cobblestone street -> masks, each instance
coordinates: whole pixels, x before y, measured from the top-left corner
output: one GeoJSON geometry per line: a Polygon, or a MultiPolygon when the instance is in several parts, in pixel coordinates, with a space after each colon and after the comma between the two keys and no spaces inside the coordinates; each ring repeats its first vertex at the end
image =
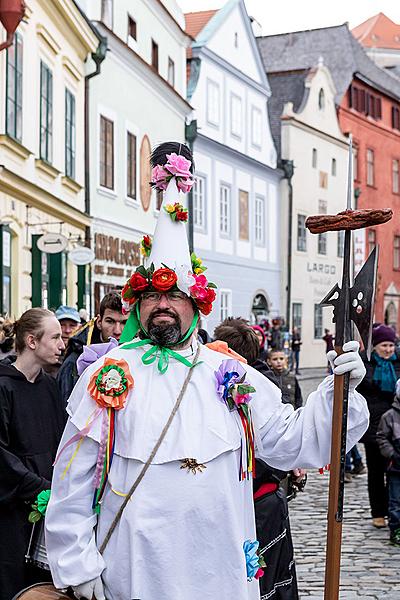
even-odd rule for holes
{"type": "MultiPolygon", "coordinates": [[[[367,493],[367,474],[354,477],[345,488],[345,509],[343,529],[341,584],[340,600],[362,599],[367,600],[400,600],[400,549],[389,545],[389,529],[375,529],[371,523],[367,493]]],[[[299,495],[290,505],[290,513],[293,539],[294,543],[300,594],[300,598],[323,599],[327,503],[329,478],[328,474],[320,475],[317,470],[309,472],[307,485],[304,493],[299,495]]],[[[306,400],[306,394],[318,384],[318,379],[314,382],[309,379],[300,381],[306,400]]]]}

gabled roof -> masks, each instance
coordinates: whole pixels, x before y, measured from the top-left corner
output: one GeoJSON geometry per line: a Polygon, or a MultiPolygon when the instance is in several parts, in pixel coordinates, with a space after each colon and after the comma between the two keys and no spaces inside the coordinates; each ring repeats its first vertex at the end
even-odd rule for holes
{"type": "Polygon", "coordinates": [[[191,12],[185,14],[186,30],[187,33],[195,39],[209,21],[215,14],[218,10],[206,10],[208,11],[191,12]]]}
{"type": "Polygon", "coordinates": [[[400,50],[400,25],[395,23],[383,13],[381,12],[352,29],[352,33],[357,40],[365,47],[377,48],[394,49],[400,50]]]}
{"type": "Polygon", "coordinates": [[[337,26],[262,37],[257,39],[264,65],[269,78],[271,73],[302,70],[312,68],[318,61],[322,57],[332,76],[337,93],[336,98],[336,104],[340,103],[354,76],[359,77],[369,85],[392,97],[400,99],[400,81],[376,65],[367,55],[364,49],[355,39],[349,30],[347,24],[337,26]]]}

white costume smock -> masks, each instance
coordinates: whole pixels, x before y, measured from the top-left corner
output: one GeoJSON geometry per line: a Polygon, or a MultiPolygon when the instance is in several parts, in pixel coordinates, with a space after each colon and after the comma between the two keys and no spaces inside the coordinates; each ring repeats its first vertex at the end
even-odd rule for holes
{"type": "MultiPolygon", "coordinates": [[[[155,445],[176,401],[189,368],[175,359],[171,359],[167,373],[159,374],[156,363],[145,366],[140,359],[149,346],[126,350],[123,345],[106,354],[108,358],[125,359],[135,382],[122,409],[116,413],[115,451],[99,517],[92,511],[93,481],[101,431],[101,417],[96,420],[64,477],[62,475],[76,447],[72,444],[62,454],[54,469],[51,497],[46,514],[46,545],[55,586],[60,588],[82,583],[102,575],[107,600],[259,600],[258,580],[247,581],[243,542],[256,539],[251,480],[239,481],[239,469],[241,434],[236,419],[216,393],[216,370],[230,357],[202,346],[199,359],[179,409],[151,465],[127,506],[102,556],[98,550],[120,506],[155,445]],[[181,467],[185,458],[192,458],[207,467],[195,474],[181,467]]],[[[256,454],[273,466],[283,470],[299,467],[320,467],[330,462],[331,409],[333,398],[333,376],[327,377],[309,397],[305,407],[294,411],[291,405],[281,403],[281,391],[264,376],[249,366],[243,365],[247,373],[246,379],[256,390],[250,402],[261,445],[256,454]]],[[[105,362],[103,357],[84,372],[74,389],[68,405],[69,419],[59,448],[86,425],[97,406],[86,390],[91,376],[105,362]]],[[[355,391],[349,399],[348,424],[348,447],[353,447],[368,427],[368,410],[364,398],[355,391]]],[[[193,338],[192,347],[180,353],[192,361],[197,342],[193,338]]]]}

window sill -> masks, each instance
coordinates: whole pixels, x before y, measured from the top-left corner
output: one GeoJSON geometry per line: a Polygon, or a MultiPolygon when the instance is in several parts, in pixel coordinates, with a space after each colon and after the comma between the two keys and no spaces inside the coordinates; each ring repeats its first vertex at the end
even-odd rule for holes
{"type": "Polygon", "coordinates": [[[16,140],[7,134],[2,134],[0,137],[0,145],[10,150],[16,154],[21,158],[25,160],[33,153],[21,144],[23,143],[16,140]]]}
{"type": "Polygon", "coordinates": [[[51,179],[55,179],[59,176],[61,172],[46,161],[40,158],[36,159],[35,160],[35,164],[37,169],[41,171],[50,177],[51,179]]]}
{"type": "Polygon", "coordinates": [[[128,196],[125,196],[124,200],[126,205],[136,209],[138,209],[140,205],[139,201],[128,196]]]}
{"type": "Polygon", "coordinates": [[[111,189],[102,187],[98,187],[97,190],[98,193],[103,196],[113,199],[117,199],[117,195],[115,191],[111,189]]]}
{"type": "Polygon", "coordinates": [[[84,188],[80,184],[73,179],[68,176],[62,176],[61,180],[63,185],[64,186],[76,194],[77,194],[84,188]]]}

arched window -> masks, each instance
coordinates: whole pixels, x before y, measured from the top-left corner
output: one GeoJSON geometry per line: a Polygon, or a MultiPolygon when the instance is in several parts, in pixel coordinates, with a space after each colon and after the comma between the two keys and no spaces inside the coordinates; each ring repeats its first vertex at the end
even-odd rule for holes
{"type": "Polygon", "coordinates": [[[254,296],[253,302],[252,309],[253,314],[257,317],[266,317],[269,313],[269,307],[267,299],[264,294],[259,293],[254,296]]]}
{"type": "Polygon", "coordinates": [[[396,329],[397,327],[397,310],[395,304],[391,301],[386,308],[384,317],[384,321],[386,325],[391,326],[396,329]]]}
{"type": "Polygon", "coordinates": [[[319,92],[318,102],[319,108],[320,110],[324,110],[325,106],[325,96],[323,88],[321,88],[319,92]]]}

